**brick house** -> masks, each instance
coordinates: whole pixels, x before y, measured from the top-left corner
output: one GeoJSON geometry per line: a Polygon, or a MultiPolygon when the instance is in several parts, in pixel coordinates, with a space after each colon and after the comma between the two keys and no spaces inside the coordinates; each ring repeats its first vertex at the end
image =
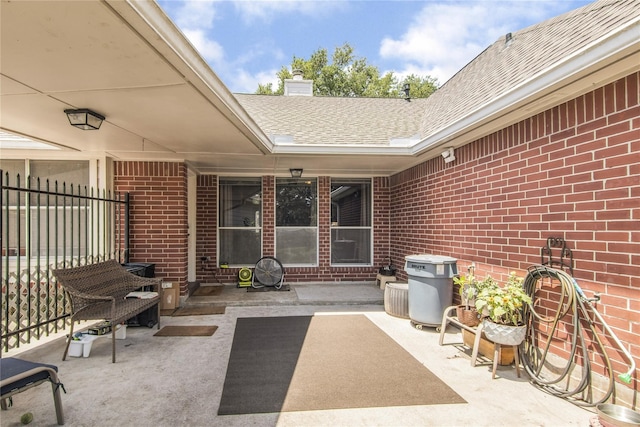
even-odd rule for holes
{"type": "Polygon", "coordinates": [[[2,3],[2,112],[0,128],[59,148],[55,151],[3,149],[2,159],[87,160],[93,185],[132,193],[132,261],[157,263],[156,273],[180,285],[183,298],[188,296],[190,282],[211,279],[199,266],[203,256],[215,263],[230,262],[231,268],[217,272],[222,281],[233,282],[240,266],[252,264],[242,254],[276,255],[284,260],[288,282],[371,281],[387,256],[400,268],[407,254],[432,253],[456,257],[461,271],[471,264],[502,279],[511,270],[524,274],[528,266],[540,263],[540,252],[548,237],[562,237],[574,252],[574,274],[586,292],[603,294],[599,309],[634,355],[640,354],[640,11],[634,1],[603,0],[498,39],[427,100],[321,98],[305,92],[283,97],[231,94],[164,14],[154,3],[82,2],[70,10],[56,4],[2,3]],[[95,108],[107,118],[98,132],[81,132],[69,126],[61,110],[70,106],[95,108]],[[280,211],[287,194],[301,195],[305,188],[307,220],[290,219],[280,211]],[[302,180],[292,179],[289,169],[303,169],[302,180]],[[447,163],[441,154],[452,148],[455,159],[447,163]],[[6,35],[24,32],[32,37],[7,39],[6,35]],[[82,40],[77,50],[66,49],[71,40],[82,40]],[[46,74],[37,61],[49,64],[46,74]],[[305,249],[284,253],[291,246],[305,249]]]}

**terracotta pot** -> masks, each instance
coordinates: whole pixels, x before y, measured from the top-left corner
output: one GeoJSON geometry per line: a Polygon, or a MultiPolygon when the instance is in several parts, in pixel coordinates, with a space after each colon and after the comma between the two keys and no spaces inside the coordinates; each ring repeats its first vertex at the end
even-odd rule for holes
{"type": "Polygon", "coordinates": [[[526,326],[517,326],[497,324],[485,318],[483,321],[483,331],[486,337],[493,342],[503,345],[511,345],[513,346],[518,345],[525,339],[527,330],[526,326]]]}

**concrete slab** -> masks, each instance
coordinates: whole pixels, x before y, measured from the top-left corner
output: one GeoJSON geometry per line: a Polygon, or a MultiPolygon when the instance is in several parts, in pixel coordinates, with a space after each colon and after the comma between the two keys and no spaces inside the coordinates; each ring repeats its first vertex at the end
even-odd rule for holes
{"type": "MultiPolygon", "coordinates": [[[[67,426],[248,426],[476,426],[588,426],[593,413],[537,389],[529,383],[527,377],[517,378],[513,366],[499,367],[496,380],[491,380],[491,363],[487,361],[471,368],[469,357],[459,345],[438,346],[438,334],[432,327],[417,331],[408,320],[387,315],[381,304],[364,304],[362,295],[355,294],[351,300],[329,304],[339,293],[344,297],[359,288],[333,284],[306,288],[303,284],[288,292],[247,293],[245,289],[225,289],[228,305],[225,314],[181,317],[161,317],[162,325],[217,325],[218,329],[212,337],[154,337],[155,328],[128,327],[126,339],[117,341],[118,363],[111,364],[111,343],[108,338],[94,341],[90,357],[61,360],[64,344],[63,337],[23,352],[4,355],[57,365],[67,393],[62,395],[67,426]],[[345,313],[362,313],[424,365],[444,381],[466,400],[467,404],[393,407],[226,416],[217,415],[237,317],[248,317],[310,315],[331,315],[345,313]],[[260,303],[252,305],[238,297],[259,298],[260,303]],[[323,304],[311,305],[303,302],[323,299],[323,304]]],[[[34,425],[54,425],[55,419],[50,387],[41,386],[15,396],[13,407],[2,413],[0,427],[17,426],[23,412],[34,413],[34,425]]],[[[461,336],[453,329],[447,334],[447,342],[462,343],[461,336]]],[[[360,289],[367,298],[379,292],[372,286],[360,289]]],[[[376,349],[363,349],[363,358],[376,349]]],[[[267,368],[270,361],[256,360],[267,368]]],[[[393,361],[389,361],[389,369],[393,369],[393,361]]]]}

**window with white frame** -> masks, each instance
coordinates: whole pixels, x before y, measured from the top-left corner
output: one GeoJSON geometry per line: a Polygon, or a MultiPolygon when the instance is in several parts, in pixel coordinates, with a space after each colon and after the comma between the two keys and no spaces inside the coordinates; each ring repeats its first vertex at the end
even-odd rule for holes
{"type": "Polygon", "coordinates": [[[233,177],[233,178],[219,178],[219,255],[218,262],[238,266],[244,266],[254,264],[260,259],[262,252],[262,178],[245,178],[233,177]]]}
{"type": "Polygon", "coordinates": [[[331,179],[331,265],[372,265],[372,206],[371,179],[331,179]]]}
{"type": "Polygon", "coordinates": [[[318,260],[317,179],[304,179],[276,178],[276,256],[282,263],[288,265],[317,266],[318,260]]]}

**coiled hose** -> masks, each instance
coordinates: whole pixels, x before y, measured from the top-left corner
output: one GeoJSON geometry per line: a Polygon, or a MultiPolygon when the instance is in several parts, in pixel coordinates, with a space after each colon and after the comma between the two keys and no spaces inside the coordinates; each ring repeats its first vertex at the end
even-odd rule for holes
{"type": "Polygon", "coordinates": [[[543,266],[534,266],[529,268],[523,283],[524,290],[532,297],[533,305],[524,309],[524,321],[529,325],[527,339],[523,342],[522,361],[534,384],[548,393],[567,399],[580,406],[594,406],[604,402],[615,392],[615,382],[611,361],[591,315],[596,316],[601,325],[629,360],[630,370],[618,376],[624,383],[630,383],[632,374],[635,370],[635,363],[632,357],[610,328],[591,304],[573,278],[563,271],[543,266]],[[601,397],[597,398],[593,396],[591,361],[594,352],[602,357],[608,379],[607,389],[601,397]],[[561,285],[557,295],[557,306],[547,295],[539,305],[535,298],[539,281],[547,278],[559,281],[561,285]],[[570,346],[564,349],[568,354],[565,365],[559,367],[555,359],[553,364],[548,358],[552,345],[565,344],[556,337],[566,335],[570,346]],[[578,361],[583,363],[579,378],[571,378],[578,361]],[[587,325],[591,342],[586,344],[584,323],[587,325]]]}

